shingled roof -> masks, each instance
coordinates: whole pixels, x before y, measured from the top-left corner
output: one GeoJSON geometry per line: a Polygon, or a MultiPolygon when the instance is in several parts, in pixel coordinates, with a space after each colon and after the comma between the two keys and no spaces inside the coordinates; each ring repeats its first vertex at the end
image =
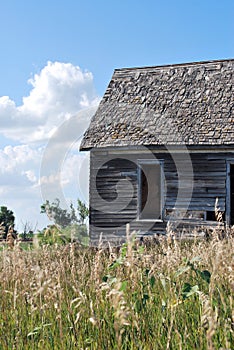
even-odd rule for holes
{"type": "Polygon", "coordinates": [[[91,121],[90,125],[83,138],[81,145],[81,151],[93,148],[120,146],[130,146],[177,145],[184,144],[189,146],[212,145],[234,145],[234,59],[222,60],[151,67],[115,69],[113,76],[96,112],[91,121]]]}

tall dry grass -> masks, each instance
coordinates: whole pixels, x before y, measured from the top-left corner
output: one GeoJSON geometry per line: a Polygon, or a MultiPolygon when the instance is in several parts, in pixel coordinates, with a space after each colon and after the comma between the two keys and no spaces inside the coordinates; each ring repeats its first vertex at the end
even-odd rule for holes
{"type": "Polygon", "coordinates": [[[47,247],[24,251],[16,245],[13,250],[4,249],[0,254],[0,349],[152,349],[232,349],[234,341],[234,314],[233,307],[234,281],[233,238],[220,240],[218,236],[208,241],[202,240],[188,241],[160,239],[156,244],[138,245],[130,236],[127,243],[121,249],[103,248],[95,249],[81,248],[74,245],[47,247]]]}

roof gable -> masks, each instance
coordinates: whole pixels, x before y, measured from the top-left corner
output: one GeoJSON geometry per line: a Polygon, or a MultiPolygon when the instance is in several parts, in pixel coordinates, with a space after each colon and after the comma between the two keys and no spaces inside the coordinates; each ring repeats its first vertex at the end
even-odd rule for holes
{"type": "Polygon", "coordinates": [[[182,144],[189,145],[227,145],[234,144],[234,59],[193,63],[163,66],[123,69],[115,70],[113,76],[96,112],[91,121],[90,125],[83,138],[81,145],[81,150],[89,149],[93,147],[134,146],[143,145],[147,146],[178,145],[182,144]]]}

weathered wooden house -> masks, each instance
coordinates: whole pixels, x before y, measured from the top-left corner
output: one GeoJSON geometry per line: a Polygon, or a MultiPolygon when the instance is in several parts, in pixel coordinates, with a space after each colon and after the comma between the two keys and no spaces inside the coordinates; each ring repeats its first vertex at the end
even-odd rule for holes
{"type": "Polygon", "coordinates": [[[202,227],[216,225],[216,209],[222,214],[222,219],[225,225],[234,225],[234,59],[202,62],[115,70],[113,76],[87,131],[84,136],[81,145],[81,150],[90,150],[90,233],[93,240],[101,233],[108,238],[125,235],[125,228],[127,223],[142,234],[153,233],[165,233],[167,223],[171,222],[180,229],[184,227],[188,230],[195,226],[202,227]]]}

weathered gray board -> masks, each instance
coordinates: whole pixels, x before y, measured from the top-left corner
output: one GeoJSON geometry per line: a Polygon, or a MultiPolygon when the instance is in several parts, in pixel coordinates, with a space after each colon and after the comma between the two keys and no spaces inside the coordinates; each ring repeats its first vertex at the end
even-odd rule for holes
{"type": "Polygon", "coordinates": [[[167,222],[178,221],[180,214],[187,209],[188,216],[182,220],[180,218],[180,227],[209,226],[215,225],[214,221],[206,220],[208,212],[214,212],[216,200],[218,197],[218,206],[220,211],[225,213],[226,209],[227,186],[227,174],[228,164],[234,160],[233,153],[204,152],[190,153],[193,173],[187,163],[188,156],[182,153],[176,155],[176,165],[172,156],[167,152],[154,153],[156,159],[163,163],[163,172],[164,176],[163,185],[163,215],[162,219],[154,223],[138,219],[138,160],[143,159],[152,158],[152,155],[134,152],[123,153],[123,152],[113,154],[107,150],[92,150],[90,153],[90,234],[92,240],[97,240],[101,233],[105,238],[122,237],[125,235],[125,227],[128,222],[132,230],[140,231],[139,234],[154,233],[160,233],[165,234],[167,222]],[[123,204],[123,209],[119,211],[114,210],[111,212],[114,203],[117,197],[118,190],[118,201],[119,205],[123,204]],[[191,199],[189,193],[192,180],[193,184],[193,189],[191,199]],[[120,180],[124,180],[119,188],[119,192],[117,185],[120,180]],[[178,193],[179,179],[180,177],[180,194],[178,199],[178,193]],[[178,173],[178,168],[183,169],[183,172],[178,173]],[[129,181],[132,187],[132,193],[129,187],[129,181]],[[202,216],[196,218],[196,212],[202,216]],[[192,218],[189,218],[189,213],[191,213],[192,218]],[[125,204],[127,200],[128,205],[125,204]]]}

